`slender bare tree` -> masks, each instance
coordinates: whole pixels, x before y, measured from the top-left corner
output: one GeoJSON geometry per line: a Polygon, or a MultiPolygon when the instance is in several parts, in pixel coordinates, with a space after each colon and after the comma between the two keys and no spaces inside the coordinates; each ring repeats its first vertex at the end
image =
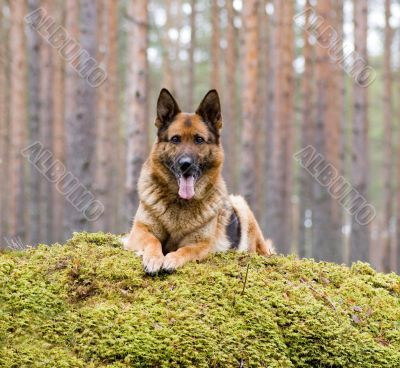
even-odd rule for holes
{"type": "MultiPolygon", "coordinates": [[[[96,157],[96,192],[97,198],[105,205],[105,210],[101,217],[95,222],[94,226],[95,230],[110,231],[109,222],[114,216],[111,209],[111,205],[114,199],[111,195],[112,167],[113,163],[111,159],[111,155],[114,148],[111,141],[113,133],[110,127],[108,104],[107,105],[109,89],[108,79],[97,90],[97,98],[96,157]]],[[[109,52],[108,47],[109,27],[108,18],[110,11],[110,2],[106,0],[97,1],[97,18],[98,40],[97,60],[108,70],[109,64],[109,52]]]]}
{"type": "MultiPolygon", "coordinates": [[[[311,13],[308,11],[311,7],[310,0],[307,0],[305,4],[305,22],[303,34],[304,44],[303,52],[304,60],[304,70],[302,80],[302,108],[301,133],[301,148],[314,144],[313,133],[315,128],[314,103],[314,50],[310,38],[310,17],[311,13]]],[[[311,226],[312,222],[313,200],[313,193],[312,188],[313,184],[313,180],[311,176],[305,169],[301,169],[300,173],[299,220],[299,239],[298,252],[300,257],[307,257],[311,256],[312,237],[311,226]]]]}
{"type": "Polygon", "coordinates": [[[393,123],[392,81],[392,68],[391,64],[392,54],[391,50],[392,44],[392,29],[390,25],[391,9],[391,0],[385,0],[385,30],[384,53],[384,95],[383,99],[384,109],[384,168],[383,172],[384,190],[383,194],[384,200],[382,238],[382,260],[383,270],[387,272],[391,269],[391,247],[390,224],[393,212],[392,204],[393,200],[392,176],[393,172],[393,147],[392,143],[393,123]]]}
{"type": "Polygon", "coordinates": [[[284,44],[283,49],[284,53],[283,60],[283,80],[284,86],[283,95],[281,101],[282,113],[282,117],[280,121],[283,125],[283,133],[280,137],[284,155],[282,162],[282,167],[284,178],[282,187],[283,211],[283,218],[281,219],[284,232],[284,240],[282,243],[282,249],[284,253],[290,253],[292,248],[293,220],[293,208],[292,204],[293,184],[293,163],[294,135],[294,94],[295,86],[293,62],[294,62],[294,33],[293,22],[295,3],[293,0],[285,1],[284,12],[284,44]]]}
{"type": "MultiPolygon", "coordinates": [[[[397,165],[397,205],[396,228],[397,256],[397,273],[400,274],[400,161],[398,158],[397,165]]],[[[400,155],[400,129],[398,132],[398,152],[397,156],[399,159],[400,155]]],[[[398,83],[398,97],[400,100],[400,83],[398,83]]],[[[398,111],[398,120],[400,123],[400,108],[398,111]]],[[[400,82],[400,69],[399,67],[398,74],[398,79],[400,82]]],[[[399,38],[399,52],[400,50],[400,36],[399,38]]]]}
{"type": "Polygon", "coordinates": [[[166,88],[174,95],[176,95],[176,88],[174,74],[174,69],[171,64],[171,50],[173,49],[169,35],[169,31],[173,25],[171,20],[172,16],[172,0],[165,0],[166,16],[166,21],[162,31],[161,39],[162,47],[162,61],[163,65],[162,78],[162,87],[166,88]]]}
{"type": "Polygon", "coordinates": [[[257,199],[255,195],[256,185],[256,175],[254,166],[256,161],[256,137],[257,101],[258,65],[257,61],[258,55],[258,19],[257,15],[258,5],[258,0],[250,0],[243,3],[242,18],[243,30],[243,57],[242,74],[243,78],[242,101],[243,126],[242,127],[242,148],[240,174],[240,191],[247,199],[251,207],[256,207],[257,199]]]}
{"type": "Polygon", "coordinates": [[[235,11],[233,7],[233,0],[226,0],[225,5],[227,18],[226,39],[227,46],[224,59],[225,65],[225,79],[224,110],[223,119],[224,123],[223,138],[225,153],[224,176],[231,191],[236,191],[237,187],[236,178],[237,152],[236,154],[238,125],[237,118],[238,114],[236,100],[237,102],[237,81],[236,81],[238,57],[237,52],[237,31],[234,24],[235,11]]]}
{"type": "MultiPolygon", "coordinates": [[[[339,168],[340,162],[339,150],[340,146],[340,121],[336,112],[337,107],[329,102],[339,96],[338,79],[337,67],[330,58],[330,49],[334,46],[335,38],[325,29],[335,29],[335,14],[332,10],[331,0],[318,0],[316,9],[318,16],[322,17],[324,23],[317,31],[319,40],[316,47],[316,93],[318,97],[316,105],[316,122],[315,145],[317,152],[325,158],[326,162],[331,164],[335,168],[330,171],[331,175],[339,168]]],[[[343,254],[340,234],[341,228],[339,224],[340,214],[338,204],[329,194],[326,187],[316,182],[314,189],[314,214],[313,218],[314,232],[313,256],[318,259],[322,259],[330,261],[341,262],[343,254]]]]}
{"type": "MultiPolygon", "coordinates": [[[[39,132],[40,140],[44,149],[48,150],[53,153],[53,122],[54,118],[53,111],[53,90],[54,80],[53,57],[52,46],[46,42],[42,42],[40,50],[40,77],[39,81],[40,85],[39,96],[40,101],[39,108],[40,128],[39,132]]],[[[53,240],[53,195],[54,185],[49,181],[41,178],[39,199],[41,216],[40,214],[41,241],[45,243],[51,243],[53,240]]],[[[53,13],[53,1],[46,0],[41,3],[49,13],[53,13]]],[[[42,30],[51,35],[50,25],[42,30]]]]}
{"type": "MultiPolygon", "coordinates": [[[[367,149],[366,134],[368,122],[368,88],[363,83],[361,69],[359,77],[354,80],[353,85],[353,118],[352,141],[352,185],[364,198],[368,198],[368,170],[367,161],[368,153],[367,149]]],[[[355,33],[354,38],[355,52],[362,57],[364,61],[368,61],[367,48],[368,10],[368,0],[360,0],[354,3],[354,25],[355,33]]],[[[369,261],[369,246],[370,238],[368,225],[361,225],[354,215],[352,217],[350,251],[350,263],[358,260],[365,261],[369,261]]]]}
{"type": "MultiPolygon", "coordinates": [[[[74,159],[72,157],[74,154],[72,143],[74,139],[75,125],[75,117],[77,106],[76,95],[78,76],[70,63],[66,61],[65,70],[65,81],[64,104],[65,108],[64,112],[65,132],[65,162],[69,167],[69,162],[74,159]]],[[[67,0],[66,5],[65,26],[71,36],[75,39],[79,39],[79,9],[78,0],[67,0]]],[[[69,237],[71,229],[73,232],[73,217],[75,213],[72,207],[68,208],[65,204],[64,213],[64,237],[69,237]],[[68,223],[67,220],[67,211],[68,213],[68,223]]]]}
{"type": "Polygon", "coordinates": [[[266,136],[269,134],[266,123],[268,111],[268,104],[265,103],[265,97],[267,94],[269,74],[269,46],[270,48],[269,40],[270,34],[269,29],[270,25],[269,16],[266,11],[267,0],[259,0],[259,10],[258,8],[259,43],[258,47],[259,51],[258,64],[259,75],[258,79],[257,106],[258,113],[256,122],[258,134],[256,136],[256,149],[257,153],[256,158],[256,197],[260,199],[257,202],[257,206],[254,210],[258,219],[261,222],[263,218],[264,208],[263,209],[264,199],[264,193],[266,174],[264,171],[266,156],[266,150],[267,141],[266,136]]]}
{"type": "Polygon", "coordinates": [[[271,117],[267,121],[270,134],[267,138],[270,148],[267,152],[267,169],[268,175],[267,179],[266,208],[267,213],[265,222],[268,236],[271,237],[280,250],[284,241],[284,232],[281,226],[280,221],[283,216],[282,208],[281,185],[283,179],[281,163],[282,151],[281,143],[282,125],[279,121],[278,117],[281,112],[280,101],[283,89],[282,79],[283,51],[282,53],[284,24],[283,19],[283,2],[277,0],[273,0],[274,16],[272,21],[271,74],[268,100],[271,110],[271,117]]]}
{"type": "MultiPolygon", "coordinates": [[[[4,86],[0,90],[0,177],[6,177],[9,171],[7,154],[8,150],[8,124],[6,112],[6,90],[8,89],[6,73],[6,29],[2,11],[0,11],[0,86],[4,86]]],[[[8,194],[6,180],[0,180],[0,239],[3,239],[3,236],[6,236],[7,226],[7,192],[8,194]]],[[[0,9],[3,9],[4,1],[0,0],[0,9]]]]}
{"type": "Polygon", "coordinates": [[[108,28],[108,76],[107,80],[108,88],[108,100],[107,98],[108,113],[109,129],[111,137],[111,148],[110,155],[112,163],[109,174],[113,177],[110,181],[110,196],[112,199],[112,203],[110,203],[110,212],[113,214],[110,220],[110,229],[116,231],[124,231],[117,228],[118,222],[118,204],[119,192],[124,192],[119,190],[119,178],[121,174],[118,163],[124,161],[124,156],[122,151],[121,132],[118,104],[118,93],[119,89],[118,76],[118,26],[119,22],[118,15],[118,2],[110,1],[109,5],[108,28]]]}
{"type": "Polygon", "coordinates": [[[291,201],[293,180],[292,176],[293,134],[294,123],[293,119],[294,87],[293,60],[294,52],[293,25],[294,1],[281,2],[276,0],[274,4],[274,27],[273,42],[274,54],[273,72],[274,84],[273,115],[271,164],[271,179],[268,192],[271,198],[268,200],[269,206],[268,232],[281,252],[286,253],[290,252],[291,248],[292,220],[292,206],[291,201]]]}
{"type": "Polygon", "coordinates": [[[219,20],[220,12],[219,6],[217,0],[211,0],[211,22],[212,26],[211,43],[211,74],[210,87],[217,89],[221,94],[220,87],[220,18],[219,20]]]}
{"type": "MultiPolygon", "coordinates": [[[[41,43],[39,33],[34,29],[29,27],[27,37],[29,73],[29,140],[31,145],[40,140],[39,130],[40,124],[40,75],[41,71],[40,60],[40,49],[41,43]]],[[[38,243],[42,240],[40,232],[41,226],[40,227],[42,213],[40,206],[40,192],[41,176],[40,172],[31,165],[29,174],[30,180],[29,185],[30,189],[29,204],[29,242],[34,245],[38,243]]],[[[39,8],[39,0],[29,0],[29,13],[39,8]]]]}
{"type": "Polygon", "coordinates": [[[9,231],[9,236],[16,236],[24,240],[26,233],[25,200],[24,159],[20,152],[26,144],[27,111],[26,107],[25,94],[27,88],[26,63],[24,26],[24,17],[26,14],[26,5],[24,1],[12,1],[9,3],[10,9],[10,27],[9,48],[11,55],[10,61],[11,67],[10,115],[10,137],[9,180],[10,184],[9,189],[9,231]]]}
{"type": "MultiPolygon", "coordinates": [[[[52,150],[54,154],[54,158],[65,165],[65,129],[64,124],[65,82],[64,59],[59,54],[57,49],[53,49],[53,66],[54,74],[53,78],[54,84],[52,89],[53,97],[53,146],[52,150]]],[[[53,240],[59,242],[63,241],[64,203],[64,196],[53,188],[53,203],[54,207],[53,216],[53,240]]],[[[57,0],[53,15],[56,20],[57,24],[63,24],[65,13],[65,2],[62,0],[57,0]]],[[[61,168],[57,176],[62,175],[62,170],[61,168]]]]}
{"type": "Polygon", "coordinates": [[[147,106],[148,88],[148,62],[147,58],[148,36],[148,12],[146,0],[139,0],[130,3],[128,13],[130,18],[128,36],[129,55],[128,78],[129,82],[128,97],[128,114],[129,120],[127,138],[128,141],[126,170],[127,174],[126,182],[127,204],[127,218],[129,222],[134,215],[139,202],[137,191],[137,183],[141,168],[147,155],[148,147],[148,110],[147,106]]]}
{"type": "Polygon", "coordinates": [[[196,8],[197,0],[191,0],[190,5],[191,5],[190,24],[191,40],[189,48],[189,68],[188,72],[189,76],[188,85],[188,98],[187,107],[188,111],[192,111],[195,108],[194,103],[195,79],[195,62],[194,57],[196,46],[196,8]]]}
{"type": "Polygon", "coordinates": [[[65,213],[66,236],[70,236],[73,231],[91,230],[92,223],[88,214],[85,210],[90,203],[88,199],[93,195],[93,185],[95,149],[94,140],[96,128],[96,89],[88,81],[86,77],[88,74],[82,72],[88,68],[88,57],[95,59],[97,46],[96,27],[96,0],[80,0],[80,35],[79,39],[82,49],[86,50],[87,54],[81,53],[75,66],[84,76],[77,79],[75,94],[75,114],[69,123],[66,124],[66,161],[68,169],[75,175],[80,185],[71,191],[66,202],[65,213]]]}

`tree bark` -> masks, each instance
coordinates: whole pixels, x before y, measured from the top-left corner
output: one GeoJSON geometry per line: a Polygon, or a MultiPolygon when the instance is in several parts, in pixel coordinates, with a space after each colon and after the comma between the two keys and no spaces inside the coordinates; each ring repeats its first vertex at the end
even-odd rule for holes
{"type": "MultiPolygon", "coordinates": [[[[76,85],[75,115],[70,122],[66,124],[66,161],[68,169],[75,175],[81,187],[74,190],[75,195],[80,196],[83,192],[89,196],[93,195],[94,159],[95,149],[94,140],[96,128],[96,89],[88,83],[85,77],[78,79],[76,85]]],[[[82,49],[86,50],[90,56],[95,59],[97,46],[96,33],[96,0],[81,0],[80,5],[80,36],[79,38],[82,49]]],[[[90,231],[92,223],[90,218],[81,206],[73,205],[74,201],[71,194],[66,201],[65,221],[67,237],[74,231],[90,231]]],[[[79,63],[85,61],[80,56],[79,63]]]]}
{"type": "Polygon", "coordinates": [[[219,9],[218,0],[211,0],[211,22],[212,26],[211,41],[211,77],[210,84],[211,88],[215,88],[221,95],[220,84],[220,30],[219,9]]]}
{"type": "MultiPolygon", "coordinates": [[[[27,41],[29,60],[28,58],[29,70],[29,143],[31,144],[40,141],[40,93],[40,77],[41,73],[40,60],[40,54],[41,42],[39,34],[35,29],[28,27],[27,41]]],[[[40,194],[41,174],[34,166],[30,166],[30,179],[29,184],[30,188],[29,213],[29,240],[30,244],[34,245],[38,244],[41,240],[40,226],[42,214],[40,206],[40,194]]],[[[29,0],[29,13],[39,8],[39,0],[29,0]]]]}
{"type": "Polygon", "coordinates": [[[162,87],[166,88],[176,97],[176,87],[174,75],[174,69],[171,64],[171,57],[170,53],[173,48],[168,33],[172,26],[171,21],[172,16],[171,11],[172,5],[171,0],[165,0],[166,16],[166,22],[161,36],[162,46],[162,58],[163,62],[162,81],[162,87]]]}
{"type": "MultiPolygon", "coordinates": [[[[105,206],[105,210],[102,216],[93,224],[96,231],[110,231],[109,224],[113,215],[111,211],[111,205],[113,198],[111,198],[111,185],[112,175],[111,168],[113,163],[111,159],[112,150],[111,139],[113,133],[110,130],[109,112],[107,103],[109,90],[108,79],[97,90],[97,123],[96,156],[96,165],[95,169],[96,173],[96,193],[97,199],[101,201],[105,206]]],[[[107,0],[102,0],[97,2],[98,7],[97,12],[98,45],[97,58],[98,62],[108,70],[109,66],[108,58],[109,54],[108,45],[109,29],[108,18],[110,10],[109,7],[111,3],[107,0]]]]}
{"type": "Polygon", "coordinates": [[[237,161],[237,139],[238,125],[237,118],[238,114],[237,109],[237,83],[236,79],[237,73],[237,45],[236,47],[237,33],[234,24],[235,13],[232,0],[227,0],[225,3],[227,18],[226,38],[227,48],[225,54],[225,84],[226,90],[224,94],[223,130],[223,143],[225,154],[225,160],[223,172],[228,188],[234,193],[237,189],[236,171],[237,161]]]}
{"type": "MultiPolygon", "coordinates": [[[[331,0],[317,0],[317,14],[324,19],[324,25],[317,31],[319,40],[316,49],[316,93],[318,97],[316,107],[316,137],[315,146],[317,153],[321,154],[325,159],[326,164],[330,163],[339,172],[340,158],[339,152],[340,144],[340,124],[337,113],[335,104],[331,104],[331,100],[338,97],[337,73],[336,69],[338,66],[330,60],[329,52],[333,45],[334,39],[325,31],[329,26],[335,29],[331,0]]],[[[340,236],[340,208],[337,203],[329,194],[327,188],[323,186],[316,181],[314,188],[315,203],[314,230],[313,258],[340,263],[343,259],[342,244],[340,236]]]]}
{"type": "Polygon", "coordinates": [[[256,134],[256,162],[255,166],[256,170],[256,197],[258,198],[257,207],[253,209],[260,222],[263,223],[264,207],[263,209],[264,200],[264,193],[266,176],[266,172],[264,171],[267,152],[266,145],[267,147],[267,135],[269,134],[266,123],[268,111],[268,104],[265,103],[265,98],[268,93],[269,61],[269,51],[270,47],[269,42],[269,38],[270,34],[269,29],[270,24],[269,17],[266,11],[266,7],[267,1],[263,0],[259,0],[258,19],[259,31],[258,48],[259,50],[258,65],[259,74],[258,79],[257,106],[258,115],[257,116],[257,130],[260,134],[256,134]]]}
{"type": "MultiPolygon", "coordinates": [[[[50,151],[54,158],[53,145],[53,89],[54,85],[53,52],[51,45],[44,41],[41,45],[39,56],[40,56],[40,90],[39,97],[40,101],[39,108],[40,129],[39,133],[40,139],[44,149],[50,151]]],[[[41,243],[50,244],[53,240],[53,198],[54,184],[41,176],[39,200],[40,206],[40,227],[41,231],[40,238],[41,243]]],[[[47,0],[41,3],[50,14],[53,13],[52,1],[47,0]]],[[[50,29],[46,32],[50,34],[50,29]]]]}
{"type": "MultiPolygon", "coordinates": [[[[314,138],[313,134],[315,129],[314,98],[314,49],[310,42],[310,35],[309,31],[310,21],[310,12],[306,10],[305,17],[305,22],[303,35],[304,43],[303,53],[304,59],[304,69],[302,81],[302,109],[301,132],[301,148],[314,144],[314,138]]],[[[312,241],[312,233],[311,228],[312,224],[313,202],[313,178],[305,169],[301,168],[300,171],[299,222],[299,238],[298,253],[300,257],[311,257],[312,241]]],[[[306,0],[305,10],[311,9],[310,0],[306,0]]]]}
{"type": "MultiPolygon", "coordinates": [[[[66,62],[65,69],[65,104],[64,116],[65,126],[65,161],[68,171],[70,167],[70,163],[74,163],[74,146],[73,148],[74,135],[77,128],[76,126],[75,117],[77,106],[77,99],[76,94],[78,77],[70,62],[66,62]]],[[[78,0],[68,0],[66,3],[66,15],[65,26],[71,37],[77,40],[79,39],[79,26],[78,22],[79,18],[79,9],[78,0]]],[[[74,227],[74,219],[75,213],[73,208],[65,201],[64,214],[64,238],[70,237],[74,227]]]]}
{"type": "Polygon", "coordinates": [[[139,0],[130,3],[128,11],[131,18],[137,20],[129,23],[128,37],[129,55],[130,64],[128,67],[128,78],[129,82],[128,97],[128,115],[130,120],[128,124],[127,145],[127,163],[126,170],[127,174],[126,183],[127,203],[128,203],[126,215],[127,221],[131,221],[136,211],[139,202],[137,190],[137,183],[141,168],[146,158],[148,147],[148,134],[147,130],[148,122],[147,110],[148,98],[148,63],[147,58],[148,34],[148,13],[146,0],[139,0]]]}
{"type": "MultiPolygon", "coordinates": [[[[352,142],[352,185],[364,198],[368,199],[368,171],[367,160],[368,154],[366,136],[368,121],[368,89],[363,85],[361,80],[356,79],[353,83],[353,119],[352,142]]],[[[366,61],[368,60],[367,49],[368,9],[368,0],[359,0],[354,3],[355,52],[359,55],[366,61]]],[[[354,262],[360,260],[365,262],[369,261],[369,246],[370,240],[369,229],[369,225],[361,225],[357,220],[355,216],[352,216],[350,248],[350,262],[354,262]]]]}
{"type": "Polygon", "coordinates": [[[295,87],[293,63],[294,61],[294,36],[293,21],[295,4],[293,0],[285,1],[284,13],[285,15],[285,21],[284,28],[285,32],[284,57],[284,88],[282,100],[283,117],[281,121],[284,127],[283,135],[281,137],[281,143],[284,148],[283,168],[284,178],[282,189],[283,189],[283,214],[282,223],[285,234],[282,246],[284,253],[290,253],[292,248],[293,230],[293,207],[292,203],[293,187],[293,165],[294,131],[294,93],[295,87]]]}
{"type": "MultiPolygon", "coordinates": [[[[6,46],[6,27],[2,11],[0,11],[0,86],[3,86],[0,89],[0,176],[4,178],[8,175],[9,170],[8,163],[8,143],[9,129],[7,116],[6,91],[8,88],[6,73],[6,57],[7,53],[6,46]]],[[[6,214],[8,211],[7,201],[8,193],[7,180],[0,180],[0,239],[4,241],[3,237],[7,236],[7,218],[6,214]]],[[[4,1],[0,0],[0,9],[3,9],[4,1]]]]}
{"type": "Polygon", "coordinates": [[[191,4],[190,24],[191,36],[189,50],[189,68],[188,72],[189,76],[188,85],[188,100],[187,105],[188,111],[193,111],[196,107],[194,106],[195,76],[195,64],[194,55],[196,47],[196,6],[197,0],[191,0],[190,4],[191,4]]]}
{"type": "Polygon", "coordinates": [[[388,272],[391,267],[391,242],[390,225],[393,212],[392,204],[393,198],[392,178],[393,168],[393,149],[392,145],[393,117],[392,92],[392,78],[391,61],[392,55],[391,51],[392,41],[392,30],[389,22],[391,15],[390,7],[391,5],[391,0],[385,0],[385,30],[384,53],[384,95],[383,99],[384,115],[384,168],[383,172],[384,190],[384,201],[382,237],[382,261],[383,271],[388,272]]]}
{"type": "MultiPolygon", "coordinates": [[[[397,167],[397,213],[396,220],[397,218],[396,225],[396,239],[397,247],[396,251],[397,265],[397,273],[400,274],[400,158],[399,160],[400,154],[400,130],[399,128],[398,135],[398,151],[397,158],[398,156],[397,167]]],[[[400,97],[400,83],[398,83],[398,94],[400,97]]],[[[398,110],[398,120],[400,123],[400,110],[398,110]]],[[[400,69],[399,67],[398,74],[398,79],[400,82],[400,69]]],[[[399,38],[399,54],[400,52],[400,36],[399,38]]]]}
{"type": "Polygon", "coordinates": [[[258,0],[250,0],[243,3],[242,17],[243,45],[243,60],[242,73],[243,79],[242,102],[242,117],[243,121],[242,130],[242,144],[240,176],[240,191],[245,196],[249,203],[250,207],[255,208],[257,204],[257,199],[255,194],[256,188],[256,175],[254,166],[256,161],[256,125],[257,118],[258,64],[258,19],[257,15],[258,7],[258,0]]]}
{"type": "Polygon", "coordinates": [[[274,94],[272,139],[271,178],[269,189],[269,206],[269,227],[268,236],[271,236],[279,251],[283,253],[289,253],[291,249],[292,219],[292,205],[291,201],[293,181],[292,175],[293,137],[293,130],[294,124],[293,120],[294,86],[293,62],[294,44],[293,24],[294,4],[292,0],[285,2],[275,0],[274,5],[274,50],[275,54],[273,67],[274,79],[274,94]]]}
{"type": "Polygon", "coordinates": [[[18,237],[23,241],[26,235],[25,200],[25,182],[24,173],[25,161],[21,153],[26,144],[26,131],[27,123],[25,94],[27,87],[26,72],[25,39],[24,28],[25,30],[24,19],[26,12],[25,1],[18,0],[9,2],[10,8],[10,28],[9,47],[11,55],[10,59],[11,69],[10,115],[10,140],[9,179],[10,183],[9,190],[9,220],[10,218],[9,236],[14,237],[18,237]]]}
{"type": "MultiPolygon", "coordinates": [[[[53,54],[54,84],[52,89],[53,91],[53,143],[53,151],[55,159],[59,161],[65,165],[65,145],[64,108],[65,98],[64,94],[65,90],[65,81],[64,60],[59,54],[57,49],[52,49],[53,54]]],[[[54,207],[53,216],[53,240],[57,242],[62,242],[64,239],[63,229],[64,215],[64,210],[65,204],[63,195],[53,188],[53,203],[54,207]]],[[[57,1],[57,7],[54,12],[57,24],[62,24],[65,14],[65,2],[62,0],[57,1]]]]}
{"type": "Polygon", "coordinates": [[[109,37],[108,38],[108,49],[109,53],[108,60],[108,77],[107,82],[109,91],[107,100],[108,108],[109,131],[111,136],[111,152],[110,150],[112,164],[110,166],[110,174],[112,178],[110,181],[110,196],[112,199],[110,204],[110,210],[112,214],[110,221],[110,230],[116,229],[118,224],[117,215],[118,211],[119,185],[118,177],[120,176],[120,172],[118,163],[125,160],[122,154],[121,129],[119,115],[118,104],[119,100],[118,95],[119,88],[118,75],[118,2],[110,1],[109,7],[108,28],[109,37]]]}

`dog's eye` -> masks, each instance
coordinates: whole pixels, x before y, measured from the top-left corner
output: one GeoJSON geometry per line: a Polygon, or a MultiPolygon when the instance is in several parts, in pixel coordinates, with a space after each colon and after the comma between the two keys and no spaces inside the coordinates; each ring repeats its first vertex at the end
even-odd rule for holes
{"type": "Polygon", "coordinates": [[[180,136],[176,135],[174,136],[170,139],[170,141],[171,143],[176,144],[180,143],[181,139],[180,136]]]}
{"type": "Polygon", "coordinates": [[[200,136],[196,136],[195,139],[195,143],[197,144],[201,144],[205,142],[204,138],[203,138],[200,136]]]}

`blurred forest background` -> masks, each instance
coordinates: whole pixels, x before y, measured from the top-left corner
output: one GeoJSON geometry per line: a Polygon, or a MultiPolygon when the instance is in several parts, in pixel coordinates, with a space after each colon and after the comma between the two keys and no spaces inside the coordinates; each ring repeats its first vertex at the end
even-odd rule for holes
{"type": "Polygon", "coordinates": [[[29,244],[60,242],[71,236],[73,231],[106,231],[121,233],[128,231],[137,205],[136,182],[141,167],[155,138],[154,124],[156,99],[162,86],[171,91],[184,111],[193,111],[209,88],[216,88],[220,92],[224,123],[223,140],[226,156],[224,174],[230,191],[245,195],[263,228],[264,234],[274,240],[278,251],[337,262],[370,261],[378,270],[400,270],[400,130],[400,3],[392,0],[210,0],[28,0],[0,0],[0,239],[3,247],[17,247],[29,244]],[[296,152],[311,145],[362,200],[358,205],[368,205],[373,214],[368,222],[358,221],[348,202],[354,197],[339,198],[303,167],[296,152]],[[364,70],[355,72],[357,59],[364,70]]]}

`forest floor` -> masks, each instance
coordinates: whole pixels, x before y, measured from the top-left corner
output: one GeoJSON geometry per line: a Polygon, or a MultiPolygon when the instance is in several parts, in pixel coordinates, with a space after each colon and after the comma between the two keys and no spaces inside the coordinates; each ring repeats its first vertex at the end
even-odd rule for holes
{"type": "Polygon", "coordinates": [[[118,237],[108,234],[94,234],[80,233],[64,245],[40,246],[23,251],[8,251],[0,253],[0,367],[198,367],[400,367],[400,275],[376,273],[368,264],[356,263],[352,267],[292,257],[276,256],[265,258],[255,255],[233,253],[217,254],[200,263],[190,263],[173,274],[151,277],[144,275],[140,259],[122,249],[118,237]]]}

